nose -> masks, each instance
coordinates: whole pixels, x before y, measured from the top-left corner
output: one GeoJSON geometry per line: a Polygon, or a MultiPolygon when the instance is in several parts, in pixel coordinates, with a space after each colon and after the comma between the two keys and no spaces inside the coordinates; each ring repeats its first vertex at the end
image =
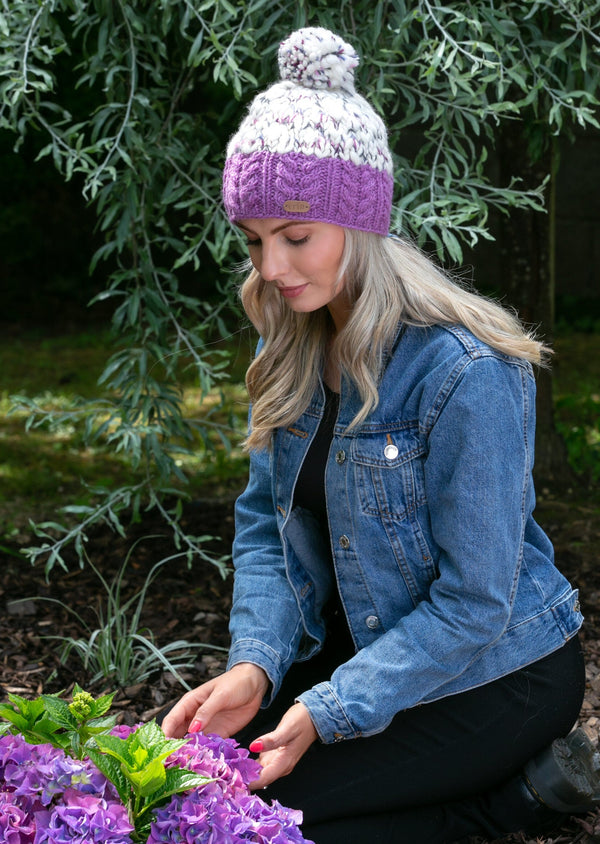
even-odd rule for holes
{"type": "Polygon", "coordinates": [[[262,245],[260,259],[260,266],[256,267],[265,281],[270,282],[274,282],[281,279],[285,276],[287,269],[287,262],[285,256],[284,250],[278,243],[264,239],[262,245]]]}

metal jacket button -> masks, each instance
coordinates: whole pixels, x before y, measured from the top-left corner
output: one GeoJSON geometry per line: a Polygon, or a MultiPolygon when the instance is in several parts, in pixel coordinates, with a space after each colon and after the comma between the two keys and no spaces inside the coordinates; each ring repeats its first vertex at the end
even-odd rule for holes
{"type": "Polygon", "coordinates": [[[342,548],[343,549],[347,550],[350,546],[350,541],[348,537],[349,536],[343,535],[339,538],[339,543],[342,548]]]}
{"type": "Polygon", "coordinates": [[[379,618],[375,615],[369,615],[366,620],[366,626],[371,630],[376,630],[380,623],[379,618]]]}
{"type": "Polygon", "coordinates": [[[339,450],[336,454],[335,458],[336,462],[340,465],[344,463],[346,458],[346,455],[344,450],[339,450]]]}
{"type": "Polygon", "coordinates": [[[393,444],[387,444],[384,449],[384,455],[387,460],[393,460],[397,458],[399,452],[397,446],[393,444]]]}

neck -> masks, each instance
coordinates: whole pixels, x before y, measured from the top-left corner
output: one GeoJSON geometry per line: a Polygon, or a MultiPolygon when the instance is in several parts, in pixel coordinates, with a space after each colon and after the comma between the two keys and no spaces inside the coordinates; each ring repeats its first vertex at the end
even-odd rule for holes
{"type": "Polygon", "coordinates": [[[348,322],[352,311],[353,304],[343,290],[336,298],[327,305],[331,317],[334,325],[334,335],[342,331],[348,322]]]}

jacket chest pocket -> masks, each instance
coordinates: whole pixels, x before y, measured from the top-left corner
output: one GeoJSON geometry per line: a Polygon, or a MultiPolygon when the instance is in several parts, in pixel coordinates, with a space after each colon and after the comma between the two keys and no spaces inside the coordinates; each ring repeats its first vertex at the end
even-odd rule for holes
{"type": "Polygon", "coordinates": [[[423,466],[426,452],[424,447],[415,434],[409,431],[395,431],[361,435],[353,441],[351,453],[355,471],[357,493],[362,511],[367,514],[400,521],[412,517],[418,507],[426,502],[423,466]]]}

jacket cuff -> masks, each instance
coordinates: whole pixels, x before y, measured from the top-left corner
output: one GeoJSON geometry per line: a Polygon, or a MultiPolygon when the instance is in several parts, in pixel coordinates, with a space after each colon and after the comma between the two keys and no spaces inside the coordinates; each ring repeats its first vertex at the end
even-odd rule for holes
{"type": "Polygon", "coordinates": [[[323,681],[297,697],[296,701],[302,702],[308,710],[309,714],[321,741],[325,744],[329,744],[359,737],[363,734],[355,729],[346,714],[341,702],[335,693],[331,684],[323,681]]]}

